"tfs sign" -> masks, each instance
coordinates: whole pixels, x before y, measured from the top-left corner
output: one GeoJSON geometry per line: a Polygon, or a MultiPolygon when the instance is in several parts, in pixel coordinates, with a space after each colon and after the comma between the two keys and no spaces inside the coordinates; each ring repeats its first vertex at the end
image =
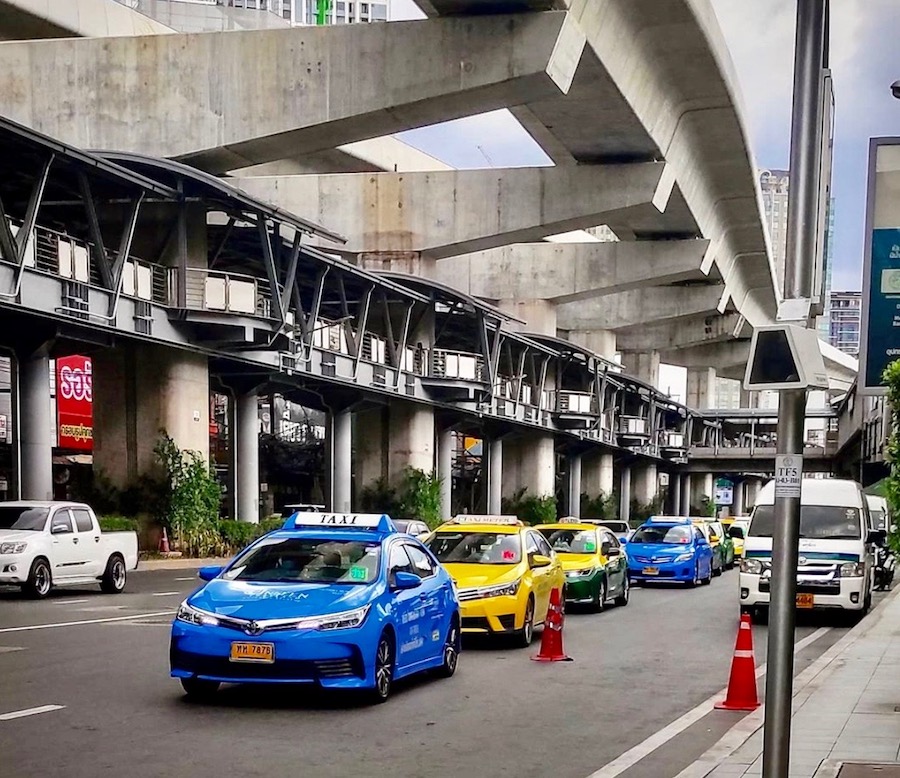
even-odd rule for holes
{"type": "Polygon", "coordinates": [[[92,366],[90,358],[79,356],[70,356],[56,360],[56,384],[58,447],[68,450],[92,451],[93,439],[92,406],[92,366]]]}

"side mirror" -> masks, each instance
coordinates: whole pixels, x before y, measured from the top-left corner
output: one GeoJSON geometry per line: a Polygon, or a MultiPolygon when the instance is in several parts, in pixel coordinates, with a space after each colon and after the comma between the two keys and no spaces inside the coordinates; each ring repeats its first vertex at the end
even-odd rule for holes
{"type": "Polygon", "coordinates": [[[549,566],[552,564],[552,558],[539,554],[535,554],[531,557],[530,564],[532,568],[541,568],[549,566]]]}
{"type": "Polygon", "coordinates": [[[394,574],[394,579],[391,587],[396,590],[408,590],[418,588],[421,584],[421,579],[415,574],[403,571],[399,571],[394,574]]]}
{"type": "Polygon", "coordinates": [[[712,534],[710,536],[710,544],[714,544],[720,541],[718,535],[712,534]]]}
{"type": "Polygon", "coordinates": [[[609,541],[603,541],[601,544],[601,554],[604,556],[609,556],[611,549],[611,545],[609,541]]]}
{"type": "Polygon", "coordinates": [[[609,548],[605,555],[609,557],[609,558],[613,558],[617,557],[621,555],[621,548],[609,548]]]}
{"type": "Polygon", "coordinates": [[[882,547],[886,541],[887,534],[885,530],[870,530],[866,538],[866,544],[874,544],[882,547]]]}
{"type": "Polygon", "coordinates": [[[70,532],[70,526],[65,523],[54,523],[51,528],[51,534],[62,534],[70,532]]]}
{"type": "Polygon", "coordinates": [[[728,532],[729,536],[733,539],[745,539],[744,530],[740,527],[731,527],[728,532]]]}
{"type": "Polygon", "coordinates": [[[206,566],[200,568],[198,571],[198,577],[204,581],[210,581],[216,578],[221,573],[224,568],[221,566],[206,566]]]}

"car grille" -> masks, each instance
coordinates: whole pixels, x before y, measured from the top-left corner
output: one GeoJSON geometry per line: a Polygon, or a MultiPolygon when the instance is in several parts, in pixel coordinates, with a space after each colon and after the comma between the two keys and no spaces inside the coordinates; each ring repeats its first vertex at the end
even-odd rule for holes
{"type": "Polygon", "coordinates": [[[223,657],[213,657],[191,653],[172,647],[170,651],[170,660],[172,667],[199,675],[248,680],[274,680],[285,679],[301,681],[314,681],[350,677],[363,677],[361,662],[354,659],[320,660],[277,660],[271,664],[249,663],[234,663],[223,657]]]}
{"type": "MultiPolygon", "coordinates": [[[[841,594],[840,580],[827,582],[818,583],[810,582],[798,582],[796,592],[800,594],[839,595],[841,594]]],[[[759,586],[759,590],[764,593],[770,593],[770,579],[760,580],[759,586]]]]}
{"type": "Polygon", "coordinates": [[[475,629],[489,631],[490,629],[489,623],[487,617],[462,617],[462,629],[475,629]]]}
{"type": "Polygon", "coordinates": [[[476,600],[482,598],[478,591],[474,590],[458,590],[457,593],[458,600],[461,602],[476,600]]]}

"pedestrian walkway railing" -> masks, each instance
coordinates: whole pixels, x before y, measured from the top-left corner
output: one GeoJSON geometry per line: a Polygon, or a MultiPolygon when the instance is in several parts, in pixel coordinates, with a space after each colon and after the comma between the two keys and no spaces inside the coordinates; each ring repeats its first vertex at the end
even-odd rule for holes
{"type": "Polygon", "coordinates": [[[486,382],[486,375],[484,358],[479,354],[467,352],[435,348],[431,350],[429,377],[479,382],[486,382]]]}
{"type": "Polygon", "coordinates": [[[170,303],[175,307],[183,307],[188,310],[234,313],[265,318],[271,318],[271,295],[267,285],[261,284],[255,276],[197,268],[188,268],[183,275],[184,281],[183,298],[179,287],[182,275],[178,268],[169,268],[170,290],[170,303]]]}
{"type": "Polygon", "coordinates": [[[598,404],[596,396],[590,392],[561,390],[555,393],[556,400],[555,405],[556,412],[562,414],[596,415],[598,411],[598,404]]]}

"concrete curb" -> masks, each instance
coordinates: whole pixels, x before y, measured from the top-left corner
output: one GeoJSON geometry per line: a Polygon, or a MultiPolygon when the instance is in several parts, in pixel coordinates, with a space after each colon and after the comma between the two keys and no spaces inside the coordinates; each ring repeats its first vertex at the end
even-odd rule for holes
{"type": "MultiPolygon", "coordinates": [[[[827,678],[833,670],[835,661],[852,645],[876,626],[880,622],[892,601],[900,594],[900,587],[896,587],[864,620],[851,629],[794,679],[793,707],[794,713],[827,678]]],[[[697,760],[678,774],[674,778],[705,778],[733,755],[763,727],[765,716],[764,705],[736,724],[714,745],[697,760]]],[[[812,778],[835,778],[842,763],[827,761],[822,763],[812,778]]],[[[743,764],[748,768],[759,755],[761,749],[750,762],[742,761],[736,764],[743,764]]]]}
{"type": "Polygon", "coordinates": [[[141,560],[138,565],[137,572],[147,572],[165,570],[176,570],[197,569],[203,566],[212,565],[225,565],[231,558],[213,558],[195,559],[171,558],[169,559],[163,559],[141,560]]]}

